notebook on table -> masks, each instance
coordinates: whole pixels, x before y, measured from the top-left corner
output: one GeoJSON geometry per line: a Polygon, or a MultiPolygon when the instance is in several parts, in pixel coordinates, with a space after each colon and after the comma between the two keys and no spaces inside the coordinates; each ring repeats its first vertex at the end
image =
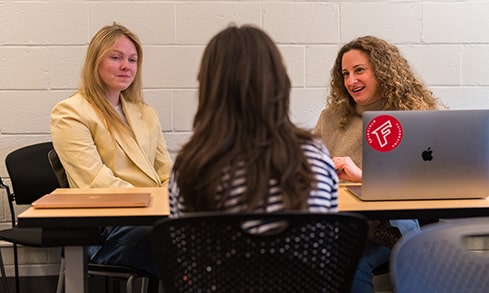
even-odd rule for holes
{"type": "Polygon", "coordinates": [[[53,193],[47,194],[32,203],[33,208],[100,208],[133,207],[148,207],[151,198],[151,194],[142,192],[138,193],[130,192],[126,193],[122,192],[106,193],[95,193],[91,192],[83,193],[84,192],[76,193],[69,192],[71,193],[53,193]]]}
{"type": "Polygon", "coordinates": [[[489,110],[444,110],[422,111],[372,111],[363,113],[363,140],[362,185],[348,187],[350,191],[363,200],[404,200],[482,198],[489,196],[489,110]]]}

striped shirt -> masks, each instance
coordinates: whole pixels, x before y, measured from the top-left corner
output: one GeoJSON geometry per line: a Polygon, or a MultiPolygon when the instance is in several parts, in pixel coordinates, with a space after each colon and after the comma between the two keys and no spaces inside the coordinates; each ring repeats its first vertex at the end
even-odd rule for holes
{"type": "MultiPolygon", "coordinates": [[[[310,191],[310,195],[307,201],[307,207],[310,212],[338,212],[338,178],[328,150],[321,140],[315,139],[312,141],[304,142],[301,146],[303,151],[314,174],[318,184],[310,191]]],[[[224,203],[226,212],[241,212],[246,209],[241,203],[240,199],[246,189],[246,184],[245,169],[238,167],[232,185],[230,194],[224,203]]],[[[284,211],[282,196],[280,187],[275,179],[270,179],[268,203],[256,207],[256,211],[265,212],[275,212],[284,211]]],[[[185,204],[183,201],[183,197],[179,197],[179,189],[176,182],[174,171],[171,172],[169,184],[170,208],[170,217],[176,217],[185,213],[185,204]]],[[[224,171],[223,182],[231,175],[224,171]]],[[[219,197],[221,188],[219,186],[216,197],[219,197]]]]}

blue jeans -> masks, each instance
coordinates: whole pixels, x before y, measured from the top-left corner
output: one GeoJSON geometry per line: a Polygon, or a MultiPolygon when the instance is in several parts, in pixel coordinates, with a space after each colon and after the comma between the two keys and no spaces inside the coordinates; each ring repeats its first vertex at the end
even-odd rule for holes
{"type": "MultiPolygon", "coordinates": [[[[353,293],[375,293],[373,282],[373,270],[387,262],[390,258],[391,249],[387,247],[373,243],[368,241],[358,265],[354,278],[351,291],[353,293]]],[[[420,230],[419,224],[417,220],[390,220],[391,225],[398,228],[402,235],[406,235],[409,233],[416,232],[420,230]]]]}
{"type": "Polygon", "coordinates": [[[107,227],[103,229],[102,235],[105,240],[102,246],[91,246],[87,247],[88,256],[90,261],[99,264],[119,265],[129,267],[149,273],[155,276],[159,276],[159,271],[153,256],[150,239],[152,226],[136,226],[132,227],[124,226],[117,226],[115,227],[107,227]]]}

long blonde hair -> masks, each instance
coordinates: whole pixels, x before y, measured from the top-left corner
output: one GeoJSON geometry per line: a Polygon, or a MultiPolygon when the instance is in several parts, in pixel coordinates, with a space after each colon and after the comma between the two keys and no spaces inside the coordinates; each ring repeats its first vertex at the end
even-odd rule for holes
{"type": "Polygon", "coordinates": [[[101,79],[98,71],[101,63],[115,43],[123,37],[127,37],[135,46],[138,55],[137,62],[137,71],[134,80],[130,86],[120,93],[126,101],[136,103],[144,103],[142,91],[142,64],[143,56],[142,47],[138,37],[127,28],[119,24],[115,23],[104,27],[99,30],[92,39],[88,47],[86,57],[82,71],[81,84],[79,91],[82,96],[98,111],[112,135],[116,132],[121,134],[126,133],[131,133],[128,127],[106,97],[106,87],[101,79]]]}
{"type": "Polygon", "coordinates": [[[353,40],[342,47],[339,51],[334,65],[331,71],[330,94],[327,101],[329,106],[335,111],[339,112],[342,118],[339,122],[339,127],[344,127],[355,113],[355,102],[346,89],[344,85],[344,80],[342,72],[342,59],[344,54],[349,51],[354,49],[359,50],[367,54],[373,69],[381,95],[385,100],[384,110],[422,110],[435,109],[441,104],[423,82],[416,77],[408,62],[400,53],[397,47],[391,44],[386,41],[373,36],[364,36],[353,40]]]}

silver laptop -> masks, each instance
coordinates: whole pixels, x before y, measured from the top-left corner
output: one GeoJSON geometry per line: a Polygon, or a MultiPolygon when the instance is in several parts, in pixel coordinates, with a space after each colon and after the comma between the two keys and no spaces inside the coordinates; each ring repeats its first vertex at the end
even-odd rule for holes
{"type": "Polygon", "coordinates": [[[489,196],[489,109],[485,110],[446,110],[424,111],[372,111],[363,113],[363,175],[361,187],[351,188],[352,192],[363,200],[404,200],[481,198],[489,196]]]}

